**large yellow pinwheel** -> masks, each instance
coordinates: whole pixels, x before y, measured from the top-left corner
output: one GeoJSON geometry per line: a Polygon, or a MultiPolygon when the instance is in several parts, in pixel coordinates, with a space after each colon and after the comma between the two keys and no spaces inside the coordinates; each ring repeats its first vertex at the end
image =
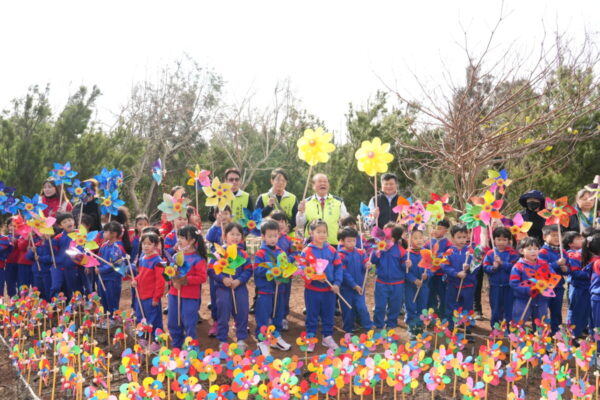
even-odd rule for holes
{"type": "Polygon", "coordinates": [[[372,142],[368,141],[363,141],[361,147],[356,151],[355,156],[358,161],[358,169],[370,176],[374,176],[378,173],[385,173],[388,169],[388,164],[394,159],[393,154],[389,153],[390,145],[389,143],[381,143],[381,138],[375,137],[372,142]]]}
{"type": "Polygon", "coordinates": [[[323,128],[319,128],[316,130],[310,129],[306,129],[303,136],[297,141],[298,155],[300,159],[307,162],[310,166],[314,166],[319,163],[326,163],[330,157],[329,153],[333,152],[335,149],[335,145],[331,141],[333,137],[333,133],[324,132],[323,128]]]}
{"type": "Polygon", "coordinates": [[[228,204],[234,200],[234,195],[231,190],[231,184],[225,183],[221,183],[219,179],[216,177],[212,180],[211,186],[203,186],[202,188],[207,197],[206,202],[206,206],[217,206],[221,210],[225,208],[228,204]]]}

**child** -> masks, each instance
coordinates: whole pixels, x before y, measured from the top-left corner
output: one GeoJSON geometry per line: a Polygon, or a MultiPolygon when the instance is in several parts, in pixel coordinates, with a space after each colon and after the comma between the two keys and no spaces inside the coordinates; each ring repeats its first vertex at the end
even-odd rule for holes
{"type": "Polygon", "coordinates": [[[172,256],[181,249],[176,248],[178,243],[177,233],[180,229],[187,225],[187,219],[183,217],[177,217],[173,222],[173,230],[166,235],[164,239],[164,251],[170,256],[172,256]]]}
{"type": "MultiPolygon", "coordinates": [[[[208,231],[206,237],[206,239],[210,246],[210,252],[214,254],[215,248],[214,243],[221,245],[223,244],[223,233],[222,228],[228,225],[231,221],[231,208],[227,206],[223,209],[215,209],[215,221],[208,231]]],[[[217,321],[218,317],[216,295],[216,284],[209,273],[209,280],[210,298],[211,302],[209,306],[213,323],[208,332],[209,337],[215,337],[217,333],[217,321]]]]}
{"type": "Polygon", "coordinates": [[[48,206],[42,211],[46,217],[55,217],[61,213],[71,213],[73,207],[64,192],[64,187],[57,186],[53,178],[48,178],[43,184],[40,198],[42,203],[48,206]]]}
{"type": "Polygon", "coordinates": [[[31,286],[33,282],[32,261],[27,258],[27,252],[30,246],[31,242],[27,236],[19,236],[17,240],[17,246],[19,253],[19,257],[17,261],[18,265],[17,283],[18,287],[24,286],[31,286]]]}
{"type": "MultiPolygon", "coordinates": [[[[591,299],[592,317],[594,332],[597,332],[600,327],[600,234],[597,233],[588,238],[588,243],[582,258],[582,264],[585,265],[584,269],[591,277],[590,291],[591,299]]],[[[597,354],[596,359],[596,368],[600,367],[600,358],[597,354]]],[[[600,343],[596,342],[599,349],[600,347],[600,343]]]]}
{"type": "Polygon", "coordinates": [[[512,267],[510,278],[510,285],[513,291],[513,301],[512,320],[515,322],[526,322],[532,318],[541,320],[547,315],[548,307],[548,299],[537,292],[533,298],[530,287],[524,287],[519,284],[529,278],[525,270],[530,269],[537,270],[543,265],[547,265],[546,262],[538,258],[540,250],[537,239],[530,237],[523,238],[518,247],[521,257],[517,263],[512,267]],[[531,301],[526,313],[523,313],[531,297],[531,301]]]}
{"type": "MultiPolygon", "coordinates": [[[[557,225],[545,225],[542,229],[544,244],[539,252],[539,258],[549,264],[551,270],[555,273],[564,276],[570,275],[570,268],[568,256],[565,250],[560,254],[558,229],[561,228],[557,225]]],[[[550,314],[552,334],[556,333],[562,323],[562,309],[564,293],[564,278],[563,277],[554,289],[556,296],[548,299],[548,306],[550,314]]]]}
{"type": "Polygon", "coordinates": [[[237,268],[233,276],[222,273],[217,274],[214,268],[214,263],[210,264],[208,273],[215,283],[216,289],[216,307],[218,311],[217,318],[217,338],[222,344],[227,342],[230,316],[234,316],[237,341],[239,347],[244,351],[246,347],[245,339],[249,336],[247,331],[249,310],[248,304],[249,300],[246,284],[252,275],[252,265],[246,252],[239,247],[239,245],[243,240],[243,227],[237,223],[229,223],[225,228],[224,234],[226,247],[238,244],[238,255],[245,259],[245,263],[237,268]]]}
{"type": "Polygon", "coordinates": [[[8,257],[12,251],[13,247],[9,236],[0,233],[0,297],[4,296],[5,279],[5,275],[6,263],[8,257]]]}
{"type": "MultiPolygon", "coordinates": [[[[311,221],[309,227],[311,242],[302,252],[302,256],[326,260],[328,263],[323,272],[329,284],[324,279],[314,280],[305,279],[306,331],[309,336],[315,336],[321,319],[323,337],[322,344],[330,349],[336,350],[338,346],[332,336],[336,303],[336,297],[343,279],[342,263],[338,254],[334,247],[327,243],[328,229],[326,222],[320,219],[311,221]]],[[[313,352],[315,346],[312,342],[308,347],[308,352],[313,352]]]]}
{"type": "MultiPolygon", "coordinates": [[[[160,237],[151,231],[141,236],[140,241],[142,252],[137,269],[138,274],[132,282],[131,286],[136,289],[143,311],[139,309],[139,303],[134,304],[137,320],[141,321],[144,316],[147,322],[153,326],[152,338],[157,329],[163,329],[163,325],[161,309],[161,300],[165,287],[165,281],[163,275],[164,267],[162,258],[160,256],[160,237]]],[[[156,344],[153,343],[154,347],[152,351],[156,350],[156,344]]]]}
{"type": "Polygon", "coordinates": [[[420,252],[423,246],[424,240],[423,233],[418,230],[414,230],[411,235],[411,240],[409,252],[409,262],[407,262],[409,269],[406,278],[405,302],[407,311],[406,320],[411,338],[422,332],[423,323],[420,318],[421,311],[427,308],[427,304],[429,293],[430,278],[434,275],[431,270],[418,267],[422,257],[420,252]],[[418,289],[418,296],[415,298],[418,289]]]}
{"type": "MultiPolygon", "coordinates": [[[[40,293],[40,297],[48,302],[52,300],[51,291],[52,276],[51,278],[52,260],[50,246],[52,242],[49,236],[42,238],[36,238],[34,242],[34,246],[30,246],[27,252],[27,258],[32,261],[33,279],[33,286],[37,288],[40,293]]],[[[53,251],[58,253],[58,247],[54,247],[53,251]]]]}
{"type": "MultiPolygon", "coordinates": [[[[357,231],[358,232],[357,220],[353,216],[349,215],[346,217],[341,219],[339,223],[340,224],[340,228],[343,229],[347,227],[351,228],[357,231]]],[[[362,249],[364,248],[363,246],[362,239],[360,235],[358,235],[356,239],[356,248],[362,249]]],[[[342,247],[338,245],[338,250],[342,247]]]]}
{"type": "Polygon", "coordinates": [[[140,238],[142,234],[143,229],[149,226],[150,224],[149,218],[144,214],[140,214],[135,217],[134,224],[134,236],[132,242],[131,258],[133,265],[137,264],[138,259],[140,250],[140,238]]]}
{"type": "Polygon", "coordinates": [[[367,271],[367,255],[363,249],[357,249],[356,245],[359,234],[354,228],[347,227],[338,232],[338,240],[342,250],[339,250],[339,256],[342,261],[343,281],[340,291],[341,295],[349,302],[352,307],[351,309],[345,303],[341,302],[343,322],[343,328],[346,333],[352,333],[354,329],[354,324],[357,317],[360,321],[361,327],[368,331],[373,328],[373,324],[366,306],[363,285],[367,271]]]}
{"type": "Polygon", "coordinates": [[[563,239],[563,248],[568,250],[567,251],[571,268],[571,277],[568,294],[569,304],[567,317],[569,326],[574,325],[573,332],[573,336],[577,338],[581,337],[583,332],[592,327],[591,314],[590,284],[591,282],[590,271],[585,271],[582,267],[582,250],[584,238],[579,232],[571,231],[566,233],[563,239]]]}
{"type": "Polygon", "coordinates": [[[55,225],[63,230],[52,239],[53,250],[58,249],[54,254],[53,265],[51,269],[52,282],[51,291],[51,296],[56,298],[63,289],[67,299],[69,301],[76,290],[82,291],[77,278],[77,266],[65,252],[71,247],[72,239],[67,235],[75,230],[75,221],[71,213],[59,213],[56,219],[55,225]]]}
{"type": "MultiPolygon", "coordinates": [[[[438,315],[443,315],[446,308],[445,300],[446,292],[446,286],[444,280],[444,274],[441,269],[434,273],[429,282],[429,295],[427,305],[428,308],[433,308],[438,315]]],[[[445,236],[450,228],[450,224],[446,219],[438,221],[438,222],[435,228],[431,233],[432,238],[425,244],[425,248],[432,249],[437,243],[437,256],[439,257],[443,255],[451,244],[449,240],[445,236]]]]}
{"type": "MultiPolygon", "coordinates": [[[[269,281],[266,277],[268,270],[262,263],[268,263],[277,264],[276,258],[281,254],[286,254],[276,244],[279,238],[279,224],[275,221],[266,219],[261,226],[262,244],[255,256],[255,261],[254,277],[256,288],[257,298],[255,307],[256,329],[257,339],[261,328],[269,325],[269,320],[272,319],[273,324],[280,333],[282,329],[282,323],[285,307],[286,290],[284,285],[274,279],[269,281]],[[275,292],[277,292],[277,297],[275,300],[275,292]],[[274,302],[276,308],[273,312],[274,302]]],[[[275,347],[285,351],[289,350],[292,347],[279,336],[275,347]]],[[[259,343],[258,347],[263,355],[267,356],[271,354],[268,345],[259,343]]]]}
{"type": "Polygon", "coordinates": [[[168,327],[174,348],[181,348],[187,336],[197,341],[197,331],[198,313],[200,302],[201,285],[206,281],[206,263],[207,255],[205,242],[201,234],[194,225],[186,225],[177,232],[179,250],[184,252],[184,260],[190,267],[189,272],[183,277],[172,280],[168,298],[168,327]]]}
{"type": "Polygon", "coordinates": [[[446,261],[442,263],[442,270],[447,277],[446,298],[446,314],[451,330],[453,327],[453,313],[460,308],[465,312],[473,311],[475,287],[477,280],[477,276],[476,269],[471,271],[472,255],[468,256],[470,248],[466,244],[469,238],[469,232],[467,228],[464,224],[453,225],[450,231],[451,238],[453,243],[444,254],[446,261]]]}
{"type": "Polygon", "coordinates": [[[379,252],[372,253],[371,258],[371,262],[376,265],[375,301],[374,324],[377,329],[383,329],[385,324],[388,329],[397,327],[401,307],[404,300],[404,289],[406,274],[406,250],[402,246],[402,236],[403,232],[402,228],[391,222],[385,225],[385,228],[391,228],[391,235],[394,243],[389,249],[379,252]]]}
{"type": "Polygon", "coordinates": [[[484,271],[488,276],[489,280],[489,301],[491,309],[491,315],[490,322],[492,329],[497,322],[504,320],[508,323],[512,320],[512,304],[513,294],[510,285],[510,276],[513,265],[519,260],[519,255],[511,246],[513,239],[512,235],[508,229],[504,227],[500,227],[493,230],[494,249],[490,249],[486,254],[483,265],[484,271]]]}
{"type": "MultiPolygon", "coordinates": [[[[118,270],[120,265],[125,263],[124,259],[126,252],[122,245],[118,243],[123,233],[123,229],[120,223],[112,220],[103,227],[104,235],[104,241],[99,250],[99,256],[107,262],[100,261],[100,265],[96,268],[101,278],[104,287],[100,284],[98,290],[105,311],[111,315],[119,309],[122,281],[123,276],[118,270]]],[[[115,321],[111,320],[111,324],[115,321]]]]}
{"type": "Polygon", "coordinates": [[[10,297],[14,296],[17,292],[18,263],[19,253],[17,245],[17,236],[15,232],[15,227],[13,221],[14,217],[10,217],[6,223],[7,232],[8,239],[12,248],[8,255],[6,260],[5,275],[7,291],[8,296],[10,297]]]}

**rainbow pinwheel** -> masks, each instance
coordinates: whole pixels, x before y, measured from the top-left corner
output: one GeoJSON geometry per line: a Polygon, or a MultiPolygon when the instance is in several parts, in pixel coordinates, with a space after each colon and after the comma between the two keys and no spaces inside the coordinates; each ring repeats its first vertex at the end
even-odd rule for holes
{"type": "Polygon", "coordinates": [[[47,235],[54,235],[54,229],[52,228],[56,220],[55,218],[51,217],[46,217],[41,210],[36,214],[32,214],[32,218],[31,218],[26,222],[38,236],[47,235]]]}
{"type": "Polygon", "coordinates": [[[570,216],[575,214],[576,210],[568,204],[568,198],[566,196],[553,200],[547,196],[545,203],[545,209],[537,213],[543,218],[546,219],[545,225],[550,225],[559,224],[565,227],[569,227],[570,216]]]}
{"type": "Polygon", "coordinates": [[[507,170],[503,169],[500,171],[492,170],[488,170],[488,178],[481,182],[485,185],[490,186],[490,191],[494,193],[497,189],[500,194],[504,194],[506,187],[512,183],[512,180],[508,179],[508,175],[507,170]]]}
{"type": "Polygon", "coordinates": [[[59,163],[54,163],[54,168],[50,172],[50,176],[54,181],[55,185],[69,185],[72,183],[72,179],[77,175],[77,172],[71,170],[70,162],[66,162],[63,166],[59,163]]]}
{"type": "Polygon", "coordinates": [[[358,170],[365,173],[370,176],[376,176],[377,173],[383,173],[387,172],[389,163],[395,158],[390,152],[389,154],[390,147],[390,143],[382,143],[380,137],[375,137],[372,142],[370,141],[363,141],[360,148],[356,151],[355,156],[358,162],[358,170]]]}
{"type": "Polygon", "coordinates": [[[225,183],[221,183],[219,179],[215,177],[212,182],[210,186],[203,186],[202,188],[207,197],[206,202],[206,206],[217,206],[221,210],[223,209],[233,201],[235,197],[231,189],[231,184],[225,183]]]}
{"type": "Polygon", "coordinates": [[[297,255],[295,256],[296,264],[300,267],[298,270],[305,281],[309,281],[316,280],[326,279],[326,276],[324,272],[328,264],[328,261],[324,259],[317,259],[311,252],[305,256],[297,255]]]}
{"type": "Polygon", "coordinates": [[[401,196],[399,196],[397,200],[397,205],[393,208],[393,212],[402,216],[404,216],[413,204],[413,201],[411,197],[407,198],[405,198],[401,196]]]}
{"type": "Polygon", "coordinates": [[[552,273],[547,264],[545,264],[535,270],[529,267],[524,269],[528,277],[528,279],[521,282],[519,286],[529,287],[531,291],[531,298],[536,297],[538,293],[545,297],[555,297],[554,289],[561,279],[560,275],[552,273]]]}
{"type": "Polygon", "coordinates": [[[482,227],[486,226],[486,224],[481,217],[482,207],[477,205],[473,205],[467,202],[466,209],[466,213],[461,216],[460,219],[462,221],[466,224],[469,229],[472,229],[479,226],[482,227]]]}
{"type": "Polygon", "coordinates": [[[243,211],[244,217],[239,220],[240,225],[244,228],[247,234],[251,234],[257,236],[261,236],[260,229],[260,225],[262,221],[262,209],[260,208],[256,209],[252,211],[244,207],[243,211]]]}
{"type": "Polygon", "coordinates": [[[365,244],[368,250],[375,251],[377,256],[380,256],[381,251],[387,251],[393,246],[394,242],[391,235],[392,229],[390,228],[382,229],[376,226],[372,228],[371,234],[372,238],[368,240],[365,244]]]}
{"type": "Polygon", "coordinates": [[[187,218],[187,206],[190,201],[190,199],[182,197],[178,198],[165,193],[163,195],[163,202],[160,203],[157,208],[165,214],[167,218],[167,220],[172,221],[178,218],[187,218]]]}
{"type": "Polygon", "coordinates": [[[431,198],[429,202],[426,204],[433,204],[437,202],[441,202],[445,213],[453,212],[454,208],[449,203],[450,197],[448,193],[447,193],[442,196],[439,195],[435,193],[431,193],[431,198]]]}
{"type": "Polygon", "coordinates": [[[84,226],[80,226],[78,230],[75,231],[68,234],[69,238],[71,238],[75,244],[75,245],[80,246],[88,250],[96,250],[99,246],[95,240],[98,234],[98,231],[94,231],[88,232],[84,226]]]}
{"type": "Polygon", "coordinates": [[[199,165],[196,163],[194,170],[186,170],[190,178],[188,180],[186,184],[190,186],[204,187],[212,185],[211,184],[209,176],[211,172],[207,170],[201,169],[199,165]]]}
{"type": "Polygon", "coordinates": [[[100,205],[100,209],[102,214],[107,214],[118,215],[118,208],[126,203],[122,200],[118,198],[119,194],[117,190],[110,192],[105,190],[103,196],[100,196],[97,200],[98,204],[100,205]]]}
{"type": "Polygon", "coordinates": [[[329,154],[335,150],[335,145],[331,141],[333,137],[332,133],[324,132],[323,128],[318,127],[316,131],[312,129],[306,129],[303,136],[297,141],[298,153],[298,157],[302,160],[307,162],[311,166],[317,165],[319,163],[326,163],[329,159],[329,154]]]}
{"type": "Polygon", "coordinates": [[[433,247],[433,249],[420,249],[421,259],[418,264],[419,267],[424,269],[429,270],[434,273],[440,270],[442,264],[447,261],[445,258],[437,256],[439,249],[439,243],[436,243],[433,247]]]}
{"type": "Polygon", "coordinates": [[[408,231],[411,232],[415,229],[421,230],[425,230],[425,224],[430,220],[431,213],[425,209],[422,203],[417,199],[411,206],[406,209],[406,216],[400,221],[408,226],[408,231]]]}
{"type": "Polygon", "coordinates": [[[224,248],[216,243],[215,244],[215,255],[209,255],[210,258],[215,258],[216,260],[212,266],[216,274],[220,274],[222,273],[235,276],[237,268],[243,265],[247,261],[238,250],[237,245],[231,245],[224,248]]]}
{"type": "Polygon", "coordinates": [[[153,164],[151,169],[151,173],[154,180],[158,185],[160,185],[165,174],[165,170],[163,168],[162,162],[160,158],[158,158],[153,164]]]}
{"type": "Polygon", "coordinates": [[[288,283],[291,277],[299,268],[294,264],[289,262],[287,255],[284,253],[280,253],[275,259],[269,262],[262,263],[258,265],[267,269],[266,277],[268,281],[275,280],[284,283],[288,283]]]}
{"type": "Polygon", "coordinates": [[[431,202],[427,203],[425,207],[427,212],[431,213],[430,214],[429,222],[434,223],[434,224],[444,219],[445,215],[445,210],[442,202],[440,201],[434,201],[436,202],[431,202]]]}
{"type": "Polygon", "coordinates": [[[502,222],[505,227],[509,229],[514,238],[519,241],[528,235],[527,234],[533,223],[529,221],[524,221],[522,216],[520,213],[516,213],[513,219],[502,218],[502,222]]]}
{"type": "Polygon", "coordinates": [[[84,251],[77,247],[77,246],[73,241],[70,246],[64,253],[75,263],[84,267],[89,268],[101,265],[95,257],[89,255],[84,251]]]}
{"type": "Polygon", "coordinates": [[[487,225],[489,225],[492,218],[499,219],[503,217],[499,210],[502,206],[504,200],[495,200],[495,195],[489,190],[485,192],[484,197],[472,197],[471,200],[474,204],[481,207],[480,217],[483,222],[487,225]]]}
{"type": "Polygon", "coordinates": [[[191,267],[185,260],[184,253],[182,252],[178,252],[170,259],[168,264],[165,267],[163,271],[163,276],[166,281],[170,281],[173,279],[178,279],[186,276],[189,271],[190,271],[191,267]]]}
{"type": "Polygon", "coordinates": [[[48,207],[47,205],[42,203],[38,194],[35,194],[32,198],[22,195],[20,204],[18,202],[18,208],[24,211],[23,214],[26,219],[31,218],[32,214],[37,214],[41,211],[48,207]]]}

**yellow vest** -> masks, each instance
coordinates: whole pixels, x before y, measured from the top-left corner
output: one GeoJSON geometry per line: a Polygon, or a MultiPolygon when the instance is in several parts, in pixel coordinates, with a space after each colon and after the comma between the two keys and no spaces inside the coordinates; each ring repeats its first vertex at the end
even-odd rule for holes
{"type": "Polygon", "coordinates": [[[341,210],[342,200],[331,195],[326,198],[324,208],[322,208],[320,202],[314,194],[306,201],[305,215],[307,220],[305,228],[305,236],[309,237],[309,228],[310,222],[317,219],[321,219],[325,221],[328,227],[328,242],[333,245],[337,245],[338,241],[337,237],[339,228],[339,222],[341,214],[341,210]]]}
{"type": "Polygon", "coordinates": [[[243,209],[248,208],[249,200],[249,194],[241,190],[241,196],[235,196],[234,200],[231,202],[232,216],[232,221],[238,221],[245,217],[244,216],[243,209]]]}
{"type": "MultiPolygon", "coordinates": [[[[279,203],[279,205],[286,214],[289,220],[291,220],[293,207],[296,202],[296,196],[286,191],[287,196],[283,197],[279,203]]],[[[265,193],[261,195],[263,206],[267,205],[269,201],[269,193],[265,193]]],[[[276,205],[273,209],[277,209],[276,205]]]]}

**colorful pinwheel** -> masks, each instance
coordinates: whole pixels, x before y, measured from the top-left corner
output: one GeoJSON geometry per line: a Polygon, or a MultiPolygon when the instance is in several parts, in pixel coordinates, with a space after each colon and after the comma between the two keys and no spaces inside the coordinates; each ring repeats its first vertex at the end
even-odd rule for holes
{"type": "Polygon", "coordinates": [[[490,186],[490,191],[494,193],[497,189],[500,194],[504,194],[506,187],[512,183],[512,180],[508,179],[508,175],[507,170],[503,169],[500,171],[492,170],[488,170],[488,178],[483,181],[484,185],[490,186]]]}
{"type": "Polygon", "coordinates": [[[568,205],[568,198],[566,196],[553,200],[551,198],[547,197],[545,203],[545,209],[537,213],[543,218],[546,219],[545,225],[550,225],[559,224],[567,228],[569,225],[570,216],[575,214],[576,210],[572,206],[568,205]]]}
{"type": "Polygon", "coordinates": [[[437,256],[439,249],[439,243],[436,242],[432,249],[420,249],[421,259],[418,265],[421,268],[429,270],[434,273],[440,270],[441,266],[446,260],[445,258],[437,256]]]}
{"type": "Polygon", "coordinates": [[[243,265],[246,261],[245,259],[238,250],[237,245],[231,245],[224,248],[216,243],[215,244],[215,249],[216,251],[214,255],[209,255],[209,257],[217,259],[212,266],[216,274],[224,273],[232,276],[236,274],[237,268],[243,265]]]}
{"type": "Polygon", "coordinates": [[[433,204],[439,201],[440,202],[442,203],[443,209],[445,213],[453,212],[454,208],[449,203],[450,198],[448,193],[447,193],[442,196],[439,195],[435,193],[431,193],[431,198],[429,202],[426,204],[433,204]]]}
{"type": "Polygon", "coordinates": [[[244,228],[247,234],[251,234],[257,236],[261,236],[260,229],[260,225],[262,221],[262,209],[260,208],[256,209],[252,211],[244,207],[243,211],[244,217],[239,221],[240,225],[244,228]]]}
{"type": "Polygon", "coordinates": [[[163,196],[163,202],[160,203],[157,208],[165,214],[167,218],[167,220],[172,221],[178,218],[187,218],[187,206],[190,201],[188,198],[181,197],[179,198],[172,196],[168,194],[164,193],[163,196]]]}
{"type": "Polygon", "coordinates": [[[202,188],[207,197],[206,202],[206,206],[217,206],[221,210],[222,210],[233,201],[235,197],[231,189],[231,184],[225,183],[220,182],[219,178],[215,177],[212,182],[210,186],[203,186],[202,188]]]}
{"type": "Polygon", "coordinates": [[[22,195],[20,204],[18,202],[18,208],[24,211],[23,216],[24,214],[25,219],[31,219],[32,215],[37,214],[41,211],[48,207],[47,205],[42,203],[38,194],[35,194],[32,198],[22,195]]]}
{"type": "Polygon", "coordinates": [[[514,238],[519,241],[528,235],[527,234],[533,223],[529,221],[524,221],[522,216],[520,213],[516,213],[513,219],[502,218],[503,225],[509,229],[514,238]]]}
{"type": "Polygon", "coordinates": [[[267,269],[266,277],[268,281],[274,280],[278,281],[282,283],[287,283],[290,279],[293,274],[299,269],[294,263],[290,263],[286,254],[281,252],[275,259],[270,262],[262,263],[258,265],[267,269]]]}
{"type": "Polygon", "coordinates": [[[190,178],[187,180],[187,185],[192,186],[203,187],[210,186],[211,184],[209,176],[211,172],[207,170],[201,169],[199,165],[196,163],[194,170],[186,170],[190,178]]]}
{"type": "Polygon", "coordinates": [[[521,282],[519,286],[529,287],[531,291],[531,297],[533,298],[540,294],[545,297],[555,297],[554,289],[561,279],[560,275],[551,272],[547,264],[545,264],[535,270],[529,267],[524,269],[528,277],[528,279],[521,282]]]}
{"type": "Polygon", "coordinates": [[[153,164],[151,169],[151,173],[154,180],[158,185],[160,185],[165,174],[165,170],[163,169],[162,162],[160,158],[158,158],[153,164]]]}
{"type": "Polygon", "coordinates": [[[188,273],[192,267],[185,261],[184,252],[178,252],[170,259],[168,264],[165,267],[163,271],[163,276],[166,281],[170,281],[173,279],[177,279],[185,277],[188,273]]]}
{"type": "Polygon", "coordinates": [[[471,200],[474,204],[481,207],[480,217],[483,222],[487,225],[489,225],[492,218],[500,219],[503,217],[499,210],[502,206],[504,200],[495,200],[495,195],[489,190],[485,192],[484,197],[472,197],[471,200]]]}
{"type": "Polygon", "coordinates": [[[98,231],[94,231],[88,232],[84,226],[80,226],[77,230],[68,234],[69,238],[71,238],[76,245],[91,251],[96,249],[99,247],[97,242],[95,240],[98,234],[98,231]]]}
{"type": "Polygon", "coordinates": [[[53,226],[56,220],[55,218],[51,217],[46,217],[41,210],[36,214],[31,214],[32,218],[28,219],[27,223],[38,236],[47,235],[53,235],[54,231],[53,226]]]}
{"type": "Polygon", "coordinates": [[[55,185],[71,185],[73,179],[77,174],[77,172],[71,170],[70,162],[66,162],[63,166],[59,163],[54,163],[54,169],[50,171],[50,176],[54,181],[55,185]]]}
{"type": "Polygon", "coordinates": [[[375,251],[377,256],[380,256],[381,251],[387,251],[393,246],[394,242],[392,236],[391,237],[392,229],[390,228],[382,229],[376,226],[372,228],[371,234],[372,238],[367,241],[365,246],[369,252],[375,251]]]}
{"type": "Polygon", "coordinates": [[[466,209],[466,213],[461,216],[460,219],[462,221],[466,224],[469,229],[472,229],[479,226],[485,228],[486,224],[481,217],[482,207],[477,205],[473,205],[467,202],[466,209]]]}

